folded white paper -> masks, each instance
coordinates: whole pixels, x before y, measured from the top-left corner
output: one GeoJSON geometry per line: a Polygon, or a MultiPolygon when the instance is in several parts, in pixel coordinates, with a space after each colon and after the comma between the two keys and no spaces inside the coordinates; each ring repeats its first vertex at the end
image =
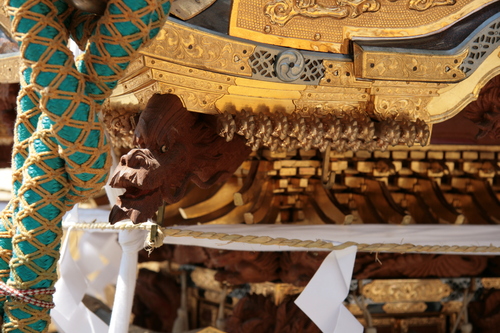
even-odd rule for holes
{"type": "MultiPolygon", "coordinates": [[[[55,286],[56,290],[54,297],[55,308],[51,310],[51,316],[55,324],[57,325],[60,332],[69,333],[104,333],[108,331],[108,326],[82,303],[83,296],[88,288],[88,281],[79,266],[72,258],[68,244],[70,237],[66,237],[65,243],[63,244],[61,257],[59,262],[60,270],[60,276],[55,286]]],[[[73,231],[70,229],[67,236],[73,231]]]]}
{"type": "Polygon", "coordinates": [[[325,259],[307,286],[295,302],[300,309],[325,333],[363,333],[363,327],[359,322],[345,307],[342,303],[348,295],[356,254],[357,248],[353,246],[340,251],[332,251],[325,259]]]}

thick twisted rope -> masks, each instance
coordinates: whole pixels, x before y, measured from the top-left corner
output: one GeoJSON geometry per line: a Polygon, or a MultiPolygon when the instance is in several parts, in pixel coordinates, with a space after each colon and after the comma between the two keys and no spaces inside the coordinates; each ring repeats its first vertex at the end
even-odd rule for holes
{"type": "MultiPolygon", "coordinates": [[[[95,194],[105,184],[110,163],[109,146],[98,118],[99,105],[109,96],[131,60],[135,57],[137,49],[157,33],[169,9],[168,0],[110,0],[105,15],[100,18],[77,11],[62,0],[6,0],[6,7],[12,21],[12,34],[20,44],[22,61],[21,70],[21,88],[18,98],[18,117],[16,121],[13,154],[13,199],[0,215],[2,222],[0,233],[0,276],[10,289],[25,294],[28,289],[51,290],[57,279],[56,267],[59,256],[62,215],[76,203],[95,194]],[[70,33],[81,47],[86,45],[86,51],[82,59],[75,63],[73,55],[66,46],[70,33]]],[[[46,332],[50,319],[47,307],[35,305],[23,298],[8,296],[0,300],[5,311],[3,332],[46,332]]],[[[47,305],[53,300],[51,293],[38,292],[29,297],[47,305]]]]}
{"type": "Polygon", "coordinates": [[[158,247],[162,244],[165,237],[190,237],[198,239],[208,239],[229,242],[250,244],[286,246],[298,248],[302,248],[305,250],[314,249],[339,250],[347,248],[351,246],[357,246],[359,252],[382,252],[405,253],[446,253],[450,254],[457,253],[500,253],[500,247],[496,246],[471,246],[429,245],[418,245],[407,243],[403,244],[391,243],[371,243],[371,244],[352,242],[347,242],[336,245],[330,242],[321,240],[305,240],[281,238],[275,238],[268,236],[258,236],[196,231],[184,229],[168,228],[162,228],[149,224],[125,224],[111,225],[107,223],[76,223],[71,225],[73,229],[88,230],[146,230],[151,231],[152,227],[157,227],[156,235],[148,240],[146,246],[154,247],[158,247]]]}

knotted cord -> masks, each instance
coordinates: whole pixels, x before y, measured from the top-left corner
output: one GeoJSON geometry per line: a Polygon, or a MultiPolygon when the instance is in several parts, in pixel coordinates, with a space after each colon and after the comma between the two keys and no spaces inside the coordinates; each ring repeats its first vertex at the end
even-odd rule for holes
{"type": "Polygon", "coordinates": [[[51,290],[57,279],[56,269],[62,232],[61,221],[63,214],[75,204],[93,195],[105,184],[110,164],[109,146],[98,117],[101,104],[111,93],[140,46],[156,35],[163,23],[170,6],[168,0],[110,0],[105,15],[98,17],[79,11],[60,0],[5,0],[5,7],[11,19],[12,34],[20,45],[21,59],[21,89],[18,96],[18,115],[15,127],[13,155],[13,198],[0,216],[0,276],[9,288],[8,297],[2,296],[0,302],[5,312],[3,331],[30,332],[46,332],[50,320],[48,304],[52,303],[52,293],[24,291],[34,289],[51,290]],[[86,52],[78,62],[66,45],[71,34],[80,47],[86,46],[86,52]],[[29,300],[18,295],[30,295],[29,300]]]}

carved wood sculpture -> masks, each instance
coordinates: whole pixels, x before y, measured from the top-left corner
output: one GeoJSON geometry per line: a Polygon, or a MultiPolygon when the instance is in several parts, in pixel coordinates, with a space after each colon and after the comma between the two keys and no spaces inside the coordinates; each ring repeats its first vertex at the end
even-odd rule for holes
{"type": "Polygon", "coordinates": [[[483,256],[456,256],[429,254],[394,254],[386,253],[378,254],[378,258],[382,263],[375,261],[373,254],[365,253],[358,253],[353,275],[357,279],[380,278],[407,278],[450,277],[473,276],[478,276],[486,269],[488,262],[487,258],[483,256]]]}
{"type": "Polygon", "coordinates": [[[281,281],[299,286],[306,286],[309,281],[315,273],[329,252],[295,251],[293,252],[282,252],[280,259],[280,277],[281,281]]]}
{"type": "Polygon", "coordinates": [[[253,283],[271,281],[278,279],[279,260],[280,254],[276,252],[262,252],[240,251],[227,251],[215,249],[205,249],[209,256],[207,266],[213,268],[220,268],[214,278],[219,281],[225,281],[235,285],[247,283],[253,283]]]}
{"type": "Polygon", "coordinates": [[[171,332],[175,320],[177,315],[177,310],[180,305],[181,292],[179,287],[174,278],[160,271],[158,273],[145,269],[140,269],[136,286],[134,302],[132,311],[135,316],[133,323],[142,327],[161,332],[171,332]]]}
{"type": "Polygon", "coordinates": [[[369,151],[380,150],[385,150],[390,146],[401,144],[412,146],[417,143],[423,146],[427,143],[430,135],[429,125],[419,119],[412,121],[405,119],[397,121],[392,119],[377,121],[373,120],[365,114],[360,112],[338,116],[328,114],[324,116],[315,114],[304,117],[298,113],[287,114],[276,112],[271,114],[259,113],[254,113],[244,110],[235,114],[225,112],[219,119],[219,134],[230,141],[236,134],[244,136],[249,146],[255,151],[262,147],[268,147],[271,151],[282,150],[292,150],[300,148],[306,150],[313,148],[324,152],[329,146],[340,152],[349,151],[357,151],[362,148],[369,151]]]}
{"type": "Polygon", "coordinates": [[[476,301],[470,303],[469,310],[470,321],[478,332],[487,333],[491,333],[498,332],[498,328],[500,324],[500,312],[498,311],[500,304],[500,291],[495,290],[484,291],[480,300],[476,301]]]}
{"type": "Polygon", "coordinates": [[[251,295],[243,298],[238,302],[234,309],[232,316],[227,319],[226,326],[227,333],[253,333],[257,332],[276,333],[290,333],[294,332],[313,333],[319,333],[320,331],[316,325],[296,306],[293,299],[289,298],[278,306],[274,305],[269,297],[265,297],[261,295],[251,295]]]}
{"type": "Polygon", "coordinates": [[[476,101],[468,105],[464,111],[465,117],[469,119],[477,126],[479,130],[476,136],[477,140],[485,137],[489,137],[496,140],[500,140],[500,76],[497,76],[490,81],[481,91],[480,98],[476,101]]]}
{"type": "Polygon", "coordinates": [[[229,333],[244,333],[267,332],[273,332],[274,330],[276,317],[276,307],[270,298],[260,295],[251,295],[241,299],[234,308],[232,316],[227,319],[226,324],[226,331],[229,333]]]}
{"type": "Polygon", "coordinates": [[[111,181],[111,186],[126,189],[126,193],[118,198],[117,204],[112,210],[110,216],[111,224],[129,217],[135,223],[145,222],[152,217],[163,202],[175,203],[183,197],[191,181],[199,187],[205,188],[227,180],[247,157],[250,151],[242,137],[236,136],[228,142],[216,134],[216,119],[211,116],[188,112],[176,95],[156,95],[152,96],[140,117],[135,132],[135,142],[141,148],[131,150],[128,154],[121,157],[120,162],[111,181]]]}
{"type": "Polygon", "coordinates": [[[308,318],[300,308],[295,304],[293,299],[289,298],[278,306],[276,318],[276,326],[274,332],[277,333],[294,333],[298,332],[305,333],[321,333],[320,329],[308,318]]]}

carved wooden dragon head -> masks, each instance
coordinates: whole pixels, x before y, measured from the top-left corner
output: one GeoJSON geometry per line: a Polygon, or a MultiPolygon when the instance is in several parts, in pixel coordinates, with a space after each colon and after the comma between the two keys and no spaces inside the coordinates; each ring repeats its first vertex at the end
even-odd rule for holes
{"type": "Polygon", "coordinates": [[[250,153],[250,149],[245,144],[245,139],[237,135],[229,143],[217,134],[216,117],[187,111],[178,97],[174,95],[154,95],[149,101],[145,109],[141,114],[135,132],[135,142],[140,147],[121,157],[120,162],[111,180],[111,186],[117,188],[125,188],[126,192],[118,200],[110,215],[110,223],[129,218],[135,223],[145,222],[152,217],[163,202],[174,203],[178,201],[184,196],[190,181],[202,188],[208,188],[214,184],[227,180],[250,153]]]}

